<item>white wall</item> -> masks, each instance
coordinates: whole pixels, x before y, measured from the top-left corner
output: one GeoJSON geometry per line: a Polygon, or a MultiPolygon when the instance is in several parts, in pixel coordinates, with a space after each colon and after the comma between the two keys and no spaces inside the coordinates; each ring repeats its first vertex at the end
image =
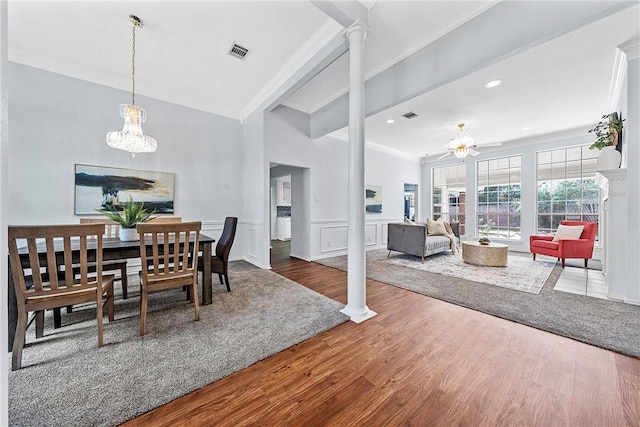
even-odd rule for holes
{"type": "MultiPolygon", "coordinates": [[[[308,229],[309,237],[309,259],[317,259],[345,254],[347,237],[347,203],[348,199],[347,176],[347,143],[330,137],[325,137],[315,140],[308,137],[306,133],[309,121],[309,115],[284,107],[279,107],[272,112],[265,114],[265,162],[282,164],[308,169],[309,184],[310,222],[308,229]]],[[[386,247],[386,226],[388,222],[402,221],[404,214],[404,183],[420,183],[420,163],[398,157],[373,149],[367,144],[365,155],[365,179],[367,184],[382,186],[383,200],[383,212],[379,214],[367,214],[365,233],[367,249],[386,247]]],[[[292,188],[295,180],[292,175],[292,188]]],[[[294,230],[292,225],[292,240],[294,230]]]]}
{"type": "Polygon", "coordinates": [[[262,111],[257,110],[245,120],[243,127],[243,161],[234,166],[242,169],[244,182],[243,189],[243,214],[246,222],[244,242],[246,260],[262,268],[270,268],[269,259],[270,233],[270,189],[269,168],[264,162],[265,145],[264,140],[264,117],[262,111]]]}
{"type": "MultiPolygon", "coordinates": [[[[8,245],[7,236],[7,223],[6,214],[8,210],[8,175],[7,171],[8,157],[8,58],[8,43],[7,30],[8,26],[7,1],[0,1],[0,8],[0,272],[7,272],[7,249],[8,245]]],[[[0,371],[0,425],[8,425],[8,372],[6,367],[0,371]]],[[[0,296],[0,318],[4,321],[7,317],[7,292],[1,291],[0,296]]],[[[0,326],[0,348],[4,349],[8,348],[8,328],[0,326]]]]}
{"type": "MultiPolygon", "coordinates": [[[[242,126],[238,121],[154,99],[137,96],[138,105],[146,110],[148,118],[142,130],[158,140],[158,152],[150,154],[139,154],[133,159],[129,153],[108,147],[104,139],[108,131],[120,129],[124,123],[118,112],[119,104],[130,101],[130,93],[14,63],[9,63],[9,135],[11,142],[8,151],[8,224],[61,223],[78,223],[78,217],[74,215],[74,164],[84,164],[175,173],[175,215],[187,220],[203,221],[203,232],[218,239],[225,216],[242,217],[243,197],[242,152],[242,126]]],[[[232,259],[241,258],[243,253],[242,238],[236,238],[231,255],[232,259]]]]}

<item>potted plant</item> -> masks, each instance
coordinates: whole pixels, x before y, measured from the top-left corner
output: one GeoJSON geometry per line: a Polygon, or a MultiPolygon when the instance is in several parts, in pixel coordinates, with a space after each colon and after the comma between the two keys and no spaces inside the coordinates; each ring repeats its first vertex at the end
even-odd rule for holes
{"type": "Polygon", "coordinates": [[[129,241],[138,240],[139,238],[136,228],[137,223],[143,223],[154,219],[155,210],[152,212],[147,212],[142,202],[138,203],[133,201],[130,196],[128,200],[124,205],[120,211],[117,205],[108,205],[96,210],[104,215],[116,223],[120,225],[120,239],[123,241],[129,241]]]}
{"type": "Polygon", "coordinates": [[[624,126],[623,123],[626,119],[621,119],[615,111],[614,113],[603,115],[601,120],[593,127],[587,133],[594,133],[596,137],[596,141],[588,148],[593,149],[599,149],[601,152],[598,158],[598,170],[616,169],[620,166],[621,154],[616,149],[621,132],[624,126]]]}
{"type": "Polygon", "coordinates": [[[477,241],[482,245],[489,245],[490,243],[490,239],[486,237],[482,237],[477,241]]]}

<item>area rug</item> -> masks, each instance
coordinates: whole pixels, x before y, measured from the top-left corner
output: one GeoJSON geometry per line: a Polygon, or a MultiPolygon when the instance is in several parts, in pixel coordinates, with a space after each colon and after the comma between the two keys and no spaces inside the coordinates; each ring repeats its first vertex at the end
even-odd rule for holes
{"type": "MultiPolygon", "coordinates": [[[[640,358],[640,306],[557,291],[553,289],[562,271],[560,263],[555,266],[538,295],[496,286],[491,286],[477,282],[471,277],[464,279],[392,264],[387,259],[387,249],[367,251],[366,258],[366,276],[375,280],[448,302],[543,330],[624,354],[640,358]]],[[[340,256],[316,261],[316,262],[345,271],[347,270],[347,256],[340,256]]],[[[529,255],[509,252],[509,260],[517,256],[529,257],[529,255]]],[[[375,311],[376,307],[369,307],[375,311]]]]}
{"type": "Polygon", "coordinates": [[[463,279],[535,294],[539,293],[556,264],[556,261],[533,261],[530,257],[510,256],[506,267],[491,267],[471,265],[464,262],[460,253],[453,254],[447,251],[443,253],[429,256],[422,262],[420,258],[404,254],[392,253],[385,262],[396,265],[463,279]]]}
{"type": "MultiPolygon", "coordinates": [[[[251,268],[231,266],[230,277],[232,291],[228,294],[224,286],[214,285],[213,305],[201,307],[201,320],[195,323],[193,306],[185,300],[185,294],[177,289],[150,295],[147,336],[140,337],[137,286],[130,286],[130,299],[116,301],[116,321],[105,324],[104,333],[105,346],[98,350],[95,308],[88,305],[76,309],[70,314],[63,313],[63,327],[54,331],[50,317],[45,326],[45,337],[34,343],[34,333],[30,327],[26,341],[33,343],[25,348],[23,354],[23,369],[9,373],[9,421],[12,426],[108,426],[116,425],[244,368],[348,320],[339,310],[343,305],[270,271],[251,268]]],[[[130,284],[138,279],[130,276],[130,284]]]]}

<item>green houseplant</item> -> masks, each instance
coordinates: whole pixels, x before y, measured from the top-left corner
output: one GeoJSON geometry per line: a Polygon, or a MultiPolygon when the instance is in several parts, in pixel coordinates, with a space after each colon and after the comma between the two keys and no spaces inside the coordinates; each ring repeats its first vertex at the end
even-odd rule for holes
{"type": "Polygon", "coordinates": [[[598,170],[611,170],[619,168],[621,161],[621,152],[616,149],[623,127],[624,120],[615,112],[614,113],[603,115],[601,120],[592,128],[587,132],[596,134],[596,141],[588,148],[601,150],[597,160],[598,170]]]}
{"type": "Polygon", "coordinates": [[[138,236],[135,230],[137,223],[143,223],[154,219],[156,211],[148,212],[144,207],[144,203],[134,202],[130,196],[127,201],[120,210],[117,205],[108,205],[96,210],[121,226],[120,235],[120,240],[137,240],[138,236]]]}
{"type": "Polygon", "coordinates": [[[619,118],[617,113],[603,115],[601,120],[593,127],[587,133],[594,133],[596,137],[596,141],[588,148],[592,149],[597,149],[601,150],[605,147],[617,145],[619,136],[624,126],[623,125],[624,119],[619,118]]]}

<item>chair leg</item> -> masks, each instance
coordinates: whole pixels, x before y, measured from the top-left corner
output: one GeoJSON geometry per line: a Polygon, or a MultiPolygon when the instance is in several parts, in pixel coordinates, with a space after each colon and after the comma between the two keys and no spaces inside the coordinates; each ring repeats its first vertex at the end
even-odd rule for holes
{"type": "Polygon", "coordinates": [[[68,314],[73,312],[73,307],[72,305],[68,305],[67,307],[66,305],[66,313],[68,314]]]}
{"type": "Polygon", "coordinates": [[[24,348],[26,334],[28,313],[24,311],[19,308],[18,318],[14,340],[13,344],[12,355],[12,369],[13,371],[21,369],[22,356],[23,346],[24,348]]]}
{"type": "Polygon", "coordinates": [[[225,273],[224,276],[226,284],[227,291],[229,292],[231,291],[229,282],[228,273],[225,273]]]}
{"type": "Polygon", "coordinates": [[[96,303],[97,307],[97,311],[96,318],[97,316],[98,336],[98,346],[99,348],[103,346],[103,295],[101,291],[97,293],[97,298],[96,303]]]}
{"type": "Polygon", "coordinates": [[[147,304],[148,303],[147,298],[147,292],[146,287],[143,286],[141,290],[140,303],[140,335],[143,336],[146,334],[146,330],[147,304]]]}
{"type": "Polygon", "coordinates": [[[532,253],[533,257],[534,262],[536,259],[536,253],[532,253]]]}
{"type": "Polygon", "coordinates": [[[200,319],[200,308],[198,299],[197,288],[197,280],[194,280],[191,286],[192,289],[193,301],[195,312],[195,321],[199,321],[200,319]]]}
{"type": "Polygon", "coordinates": [[[562,258],[562,268],[565,268],[565,258],[562,258]]]}
{"type": "Polygon", "coordinates": [[[61,327],[61,309],[57,307],[53,309],[54,319],[54,328],[56,328],[56,329],[61,327]]]}
{"type": "Polygon", "coordinates": [[[114,294],[113,283],[112,285],[107,291],[107,298],[106,305],[109,322],[114,321],[114,311],[115,313],[114,305],[114,301],[115,297],[114,294]]]}
{"type": "Polygon", "coordinates": [[[586,258],[585,257],[584,262],[585,268],[588,268],[588,260],[590,259],[586,258]]]}
{"type": "Polygon", "coordinates": [[[218,273],[220,284],[224,284],[223,277],[223,275],[219,273],[218,273]]]}
{"type": "Polygon", "coordinates": [[[128,283],[127,270],[126,265],[121,267],[121,273],[120,271],[121,277],[121,283],[123,296],[123,300],[128,298],[128,283]]]}

